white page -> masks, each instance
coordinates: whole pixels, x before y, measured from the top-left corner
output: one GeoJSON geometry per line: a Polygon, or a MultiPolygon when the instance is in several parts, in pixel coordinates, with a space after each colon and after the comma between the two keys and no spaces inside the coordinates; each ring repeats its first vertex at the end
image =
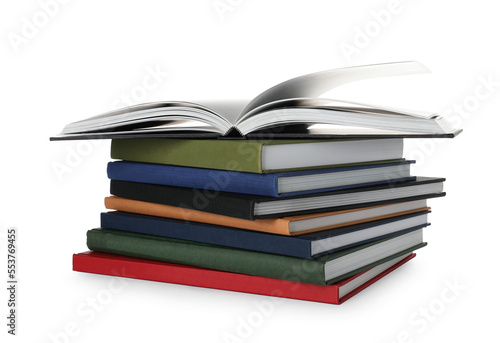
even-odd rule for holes
{"type": "Polygon", "coordinates": [[[400,62],[370,65],[330,70],[308,74],[285,81],[265,91],[253,99],[243,110],[237,121],[240,121],[247,115],[261,106],[277,101],[285,99],[302,98],[315,98],[332,89],[345,84],[357,81],[375,78],[424,73],[428,73],[431,71],[419,62],[410,61],[408,62],[400,62]]]}
{"type": "Polygon", "coordinates": [[[250,100],[246,99],[231,99],[229,100],[202,100],[192,101],[192,102],[200,105],[210,109],[224,118],[229,122],[234,125],[239,115],[242,111],[244,107],[248,104],[250,100]]]}

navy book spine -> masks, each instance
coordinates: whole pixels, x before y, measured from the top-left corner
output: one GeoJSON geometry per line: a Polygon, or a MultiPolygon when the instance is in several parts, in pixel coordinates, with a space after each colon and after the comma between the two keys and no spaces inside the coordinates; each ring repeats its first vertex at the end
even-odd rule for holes
{"type": "Polygon", "coordinates": [[[277,175],[273,174],[261,174],[198,168],[184,167],[146,163],[119,161],[119,162],[108,162],[107,173],[109,179],[163,185],[194,188],[228,192],[251,194],[276,197],[278,195],[277,182],[277,175]]]}
{"type": "Polygon", "coordinates": [[[118,212],[111,212],[109,213],[101,213],[101,227],[105,228],[165,237],[231,247],[236,248],[297,257],[311,259],[311,245],[310,240],[298,239],[294,237],[278,235],[214,225],[180,220],[118,212]]]}
{"type": "MultiPolygon", "coordinates": [[[[290,177],[328,173],[342,172],[373,168],[386,167],[413,163],[415,161],[409,161],[372,165],[333,168],[284,172],[268,174],[261,174],[233,171],[186,167],[148,163],[124,161],[108,162],[107,170],[108,178],[114,180],[153,184],[228,192],[276,197],[292,196],[306,194],[369,186],[378,184],[387,183],[389,179],[373,182],[299,191],[283,193],[279,194],[278,185],[278,179],[284,177],[290,177]]],[[[415,176],[405,178],[391,178],[393,182],[400,182],[414,180],[415,176]]]]}
{"type": "Polygon", "coordinates": [[[313,256],[311,249],[311,242],[361,230],[368,230],[376,226],[394,222],[430,213],[427,211],[374,221],[369,223],[360,224],[296,236],[285,236],[255,231],[167,218],[128,213],[119,211],[101,213],[101,227],[105,228],[151,235],[225,246],[242,249],[296,257],[310,259],[365,243],[393,236],[405,232],[425,227],[427,223],[414,227],[402,227],[394,232],[367,239],[347,245],[327,250],[313,256]]]}

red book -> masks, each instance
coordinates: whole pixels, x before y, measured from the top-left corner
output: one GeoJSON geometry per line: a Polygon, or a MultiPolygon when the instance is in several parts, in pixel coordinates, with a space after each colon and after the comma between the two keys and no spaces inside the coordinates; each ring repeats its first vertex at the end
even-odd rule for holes
{"type": "Polygon", "coordinates": [[[73,270],[76,271],[156,281],[233,291],[311,301],[335,304],[340,304],[410,260],[417,255],[414,253],[394,259],[332,285],[324,286],[263,277],[220,271],[196,267],[136,258],[119,255],[88,251],[73,255],[73,270]]]}

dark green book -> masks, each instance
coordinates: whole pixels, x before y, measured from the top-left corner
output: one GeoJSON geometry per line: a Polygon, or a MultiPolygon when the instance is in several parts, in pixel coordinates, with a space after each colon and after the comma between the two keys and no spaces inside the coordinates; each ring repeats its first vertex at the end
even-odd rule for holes
{"type": "Polygon", "coordinates": [[[403,139],[372,139],[356,140],[352,139],[318,140],[240,140],[218,139],[207,140],[171,139],[137,139],[113,139],[111,146],[111,158],[139,162],[143,162],[202,168],[259,173],[269,173],[280,171],[324,168],[342,166],[350,166],[365,163],[377,163],[401,161],[403,152],[403,139]]]}
{"type": "Polygon", "coordinates": [[[90,250],[153,260],[194,266],[225,271],[321,285],[331,284],[369,269],[375,266],[418,249],[426,245],[423,241],[421,228],[407,233],[357,246],[317,258],[312,260],[280,255],[245,250],[175,239],[101,228],[89,230],[87,234],[87,245],[90,250]]]}

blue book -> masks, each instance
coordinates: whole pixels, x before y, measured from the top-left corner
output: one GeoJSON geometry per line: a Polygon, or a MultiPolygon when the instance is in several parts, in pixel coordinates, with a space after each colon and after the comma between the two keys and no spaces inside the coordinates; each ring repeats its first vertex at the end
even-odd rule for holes
{"type": "Polygon", "coordinates": [[[416,179],[410,175],[410,165],[416,161],[406,161],[390,163],[361,165],[344,167],[284,172],[269,174],[263,174],[176,166],[159,164],[123,161],[109,162],[107,169],[108,177],[114,180],[192,188],[275,197],[283,197],[361,187],[395,182],[412,181],[416,179]]]}
{"type": "Polygon", "coordinates": [[[372,241],[390,237],[428,226],[427,215],[430,211],[425,211],[371,222],[296,236],[286,236],[194,222],[115,211],[113,212],[101,213],[101,227],[111,229],[184,240],[230,247],[309,259],[313,259],[320,256],[372,241]]]}

